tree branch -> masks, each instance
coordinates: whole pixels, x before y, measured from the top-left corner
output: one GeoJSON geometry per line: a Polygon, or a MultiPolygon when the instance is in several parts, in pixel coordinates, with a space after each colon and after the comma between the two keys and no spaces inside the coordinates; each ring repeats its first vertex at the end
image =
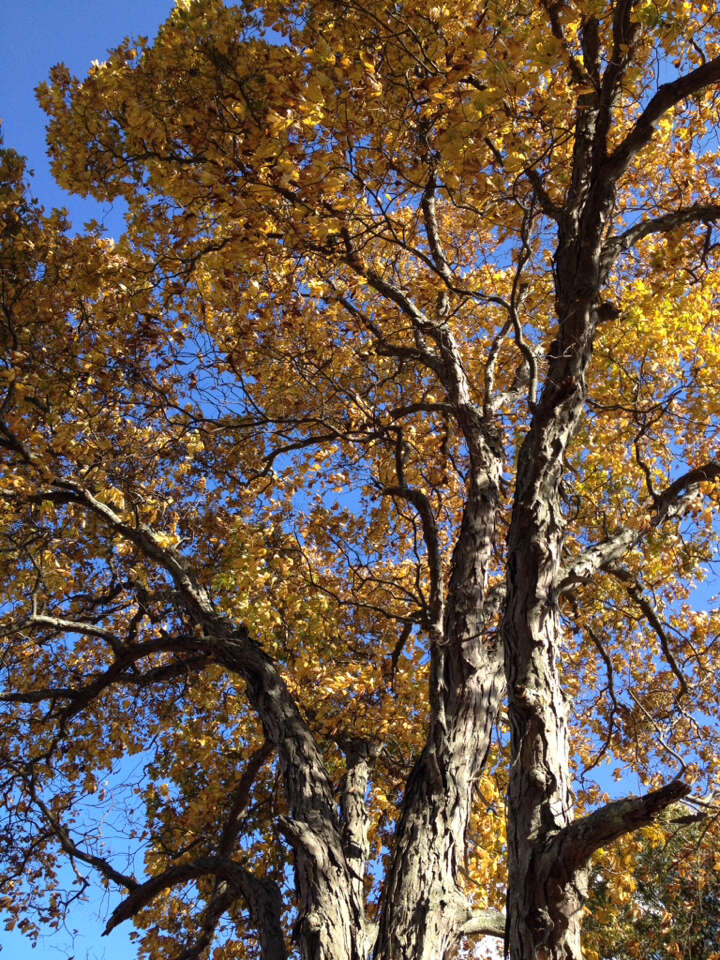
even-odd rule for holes
{"type": "MultiPolygon", "coordinates": [[[[198,639],[164,637],[141,644],[127,645],[120,656],[104,671],[92,677],[87,685],[74,688],[66,687],[48,688],[0,694],[0,702],[33,703],[62,699],[71,701],[59,714],[62,721],[70,720],[92,703],[98,696],[115,683],[138,685],[146,685],[175,677],[191,669],[202,668],[207,662],[207,657],[203,656],[168,664],[164,664],[137,675],[131,675],[124,672],[128,667],[155,653],[176,652],[189,646],[197,647],[198,639]]],[[[45,616],[40,622],[56,627],[64,622],[45,616]]],[[[68,627],[62,629],[73,629],[75,625],[68,627]]]]}
{"type": "MultiPolygon", "coordinates": [[[[556,590],[559,596],[581,584],[589,582],[599,570],[609,568],[640,543],[648,533],[647,529],[636,530],[627,527],[606,540],[587,548],[584,552],[561,568],[556,579],[556,590]]],[[[651,527],[657,527],[667,520],[677,518],[681,509],[698,490],[701,484],[720,478],[720,461],[711,461],[700,467],[694,468],[677,479],[655,498],[651,527]]]]}
{"type": "Polygon", "coordinates": [[[567,41],[559,14],[564,8],[563,0],[542,0],[542,5],[547,14],[553,36],[562,43],[573,82],[580,84],[584,83],[588,79],[581,65],[573,54],[567,41]]]}
{"type": "MultiPolygon", "coordinates": [[[[377,754],[380,748],[379,744],[354,736],[340,736],[337,741],[346,758],[346,771],[342,781],[341,798],[341,807],[343,823],[343,841],[354,888],[355,896],[359,904],[365,904],[365,875],[370,852],[369,831],[370,819],[366,797],[370,774],[370,762],[377,754]]],[[[367,942],[369,931],[367,925],[365,932],[367,942]]]]}
{"type": "Polygon", "coordinates": [[[504,914],[493,908],[472,911],[468,917],[460,923],[459,932],[465,936],[473,935],[492,936],[503,939],[505,935],[506,919],[504,914]]]}
{"type": "Polygon", "coordinates": [[[615,180],[625,171],[635,155],[650,141],[655,131],[655,127],[660,118],[682,100],[712,84],[720,82],[720,55],[675,80],[661,85],[643,111],[632,129],[609,157],[604,166],[603,174],[610,180],[615,180]]]}
{"type": "Polygon", "coordinates": [[[435,632],[442,630],[442,618],[444,606],[442,563],[437,526],[429,499],[423,492],[405,485],[383,487],[383,495],[400,497],[414,506],[420,516],[427,553],[427,559],[430,577],[430,601],[428,613],[428,628],[435,632]]]}
{"type": "Polygon", "coordinates": [[[709,223],[720,219],[720,204],[695,204],[689,207],[682,208],[655,218],[643,221],[631,227],[623,233],[610,237],[605,246],[605,251],[609,253],[611,260],[633,246],[645,237],[655,233],[667,233],[680,226],[691,223],[709,223]]]}
{"type": "Polygon", "coordinates": [[[584,768],[584,773],[587,773],[598,765],[604,756],[612,740],[615,728],[615,718],[619,710],[619,706],[615,692],[613,663],[601,640],[589,624],[586,624],[584,628],[602,658],[606,670],[607,684],[606,688],[611,704],[609,722],[603,742],[595,755],[584,768]]]}
{"type": "MultiPolygon", "coordinates": [[[[688,691],[687,681],[672,652],[667,634],[664,627],[651,603],[643,596],[639,583],[626,585],[628,594],[635,603],[639,606],[659,640],[663,655],[669,667],[678,680],[680,687],[679,697],[687,695],[688,691]]],[[[611,571],[618,577],[618,571],[611,571]]],[[[621,581],[624,576],[620,576],[621,581]]]]}
{"type": "Polygon", "coordinates": [[[170,867],[162,873],[136,886],[127,898],[116,907],[106,925],[103,935],[107,935],[122,922],[130,918],[159,895],[172,887],[209,875],[215,876],[236,890],[244,899],[248,907],[252,921],[258,932],[263,960],[283,960],[287,956],[281,920],[282,902],[280,890],[272,880],[258,877],[235,861],[224,857],[208,856],[191,862],[170,867]]]}
{"type": "MultiPolygon", "coordinates": [[[[173,960],[199,960],[207,949],[211,945],[219,922],[223,915],[230,909],[237,898],[237,892],[224,881],[217,885],[203,912],[199,927],[199,933],[191,944],[178,956],[173,960]]],[[[271,955],[268,960],[274,960],[271,955]]]]}
{"type": "Polygon", "coordinates": [[[110,507],[98,500],[90,490],[75,481],[56,480],[53,485],[62,493],[91,512],[112,530],[137,546],[142,553],[170,575],[187,614],[201,630],[214,661],[245,679],[249,701],[258,714],[267,738],[278,750],[288,803],[287,834],[295,848],[297,880],[301,898],[297,928],[300,943],[315,943],[321,928],[324,936],[331,938],[333,925],[340,921],[357,929],[361,923],[349,887],[349,873],[343,850],[333,788],[321,753],[313,735],[273,661],[250,634],[244,624],[236,625],[216,610],[209,594],[177,549],[164,546],[155,531],[145,524],[130,526],[110,507]]]}
{"type": "Polygon", "coordinates": [[[657,499],[655,506],[656,514],[652,525],[657,526],[669,516],[676,505],[686,496],[690,496],[696,492],[702,483],[709,482],[720,478],[720,461],[711,461],[699,467],[691,469],[673,482],[657,499]]]}
{"type": "Polygon", "coordinates": [[[95,636],[107,640],[115,650],[123,646],[114,632],[94,624],[76,621],[72,621],[40,614],[33,613],[30,619],[30,623],[48,626],[61,631],[95,636]]]}
{"type": "Polygon", "coordinates": [[[273,747],[266,742],[251,754],[238,784],[234,791],[231,806],[222,833],[218,850],[221,856],[230,856],[235,839],[238,833],[241,819],[247,809],[251,789],[263,765],[273,752],[273,747]]]}
{"type": "Polygon", "coordinates": [[[679,780],[673,780],[669,784],[639,797],[625,799],[609,803],[585,817],[575,820],[557,834],[551,842],[551,856],[562,862],[571,871],[583,867],[595,851],[622,836],[650,823],[664,808],[691,793],[691,787],[679,780]]]}
{"type": "Polygon", "coordinates": [[[612,563],[619,560],[640,541],[642,534],[634,529],[627,528],[599,543],[592,545],[558,571],[556,592],[559,597],[569,592],[582,584],[590,582],[597,573],[612,563]]]}
{"type": "Polygon", "coordinates": [[[30,797],[51,829],[63,850],[71,857],[93,867],[105,878],[130,891],[134,891],[138,885],[134,877],[123,874],[111,866],[105,858],[89,853],[78,846],[72,838],[68,830],[51,811],[47,805],[38,794],[33,777],[22,775],[30,797]]]}
{"type": "Polygon", "coordinates": [[[429,179],[422,197],[421,204],[427,237],[433,260],[438,273],[450,285],[453,281],[453,275],[451,269],[442,249],[437,221],[435,205],[435,197],[436,183],[434,173],[429,179]]]}
{"type": "Polygon", "coordinates": [[[532,186],[533,192],[542,212],[556,222],[559,222],[562,211],[560,207],[553,202],[546,190],[541,176],[535,168],[532,167],[524,171],[527,178],[532,186]]]}

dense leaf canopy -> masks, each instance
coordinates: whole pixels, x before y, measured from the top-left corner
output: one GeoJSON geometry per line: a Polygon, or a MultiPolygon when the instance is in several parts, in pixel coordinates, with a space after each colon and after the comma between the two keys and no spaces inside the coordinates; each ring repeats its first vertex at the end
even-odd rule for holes
{"type": "Polygon", "coordinates": [[[507,888],[507,942],[513,960],[576,960],[587,863],[600,847],[605,877],[632,876],[634,859],[612,843],[688,792],[695,809],[709,812],[718,783],[719,615],[695,600],[715,555],[719,489],[720,367],[718,242],[720,19],[712,3],[518,0],[430,7],[423,0],[226,5],[218,0],[180,0],[153,42],[127,40],[79,81],[58,65],[41,91],[56,179],[73,192],[127,201],[127,233],[114,243],[92,224],[79,236],[27,198],[22,160],[5,150],[0,171],[0,485],[2,580],[2,880],[5,907],[32,935],[38,922],[57,923],[74,896],[58,866],[70,857],[79,889],[94,875],[110,890],[110,928],[133,917],[144,956],[340,960],[456,957],[483,933],[500,933],[507,888]],[[605,807],[608,771],[652,792],[605,807]],[[123,835],[103,841],[103,822],[123,835]]]}

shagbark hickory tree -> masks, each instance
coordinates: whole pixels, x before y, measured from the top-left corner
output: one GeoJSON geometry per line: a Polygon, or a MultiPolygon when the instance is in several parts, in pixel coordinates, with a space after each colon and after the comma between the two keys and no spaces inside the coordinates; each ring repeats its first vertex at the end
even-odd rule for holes
{"type": "Polygon", "coordinates": [[[692,591],[714,556],[718,479],[718,109],[720,85],[720,19],[713,3],[519,0],[429,5],[423,0],[223,4],[216,0],[182,0],[153,41],[127,41],[79,82],[59,65],[41,90],[56,178],[71,191],[128,202],[128,233],[114,245],[91,227],[79,237],[26,198],[20,159],[4,153],[2,193],[2,560],[3,566],[2,881],[9,922],[57,924],[93,876],[107,887],[108,929],[133,920],[144,957],[435,960],[475,951],[482,935],[495,935],[512,960],[578,960],[590,858],[604,856],[611,888],[624,868],[614,846],[677,801],[708,803],[718,779],[718,615],[692,609],[692,591]],[[607,763],[641,792],[609,803],[592,776],[607,763]]]}

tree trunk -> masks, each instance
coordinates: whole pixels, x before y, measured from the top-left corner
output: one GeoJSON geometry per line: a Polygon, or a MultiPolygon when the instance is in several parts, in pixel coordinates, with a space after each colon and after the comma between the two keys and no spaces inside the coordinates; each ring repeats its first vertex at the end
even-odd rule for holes
{"type": "Polygon", "coordinates": [[[416,960],[440,960],[458,943],[461,925],[468,915],[467,901],[458,884],[457,872],[465,857],[467,827],[472,809],[474,786],[486,758],[503,688],[501,653],[497,644],[487,642],[486,585],[497,511],[497,486],[479,479],[472,483],[458,542],[455,549],[442,636],[433,641],[430,687],[431,725],[426,745],[409,778],[396,834],[394,853],[383,895],[375,957],[379,960],[396,960],[401,957],[416,960]]]}
{"type": "MultiPolygon", "coordinates": [[[[562,533],[557,488],[564,447],[572,431],[578,405],[577,397],[567,396],[553,426],[539,414],[536,429],[529,434],[521,451],[516,503],[510,532],[506,611],[503,624],[513,757],[509,784],[508,821],[509,873],[508,916],[508,947],[513,960],[580,960],[581,907],[586,883],[583,871],[565,877],[551,854],[550,840],[570,823],[572,810],[566,704],[559,674],[561,623],[553,586],[559,566],[562,533]]],[[[558,412],[557,398],[545,395],[542,402],[553,412],[558,412]]]]}

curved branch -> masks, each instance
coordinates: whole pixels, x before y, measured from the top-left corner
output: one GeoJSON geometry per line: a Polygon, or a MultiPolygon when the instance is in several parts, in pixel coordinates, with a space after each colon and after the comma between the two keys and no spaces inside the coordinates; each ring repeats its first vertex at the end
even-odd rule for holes
{"type": "Polygon", "coordinates": [[[472,911],[468,917],[460,923],[459,932],[465,936],[473,935],[490,936],[501,938],[505,936],[506,919],[503,913],[493,908],[472,911]]]}
{"type": "Polygon", "coordinates": [[[617,256],[626,251],[647,236],[658,233],[667,233],[681,226],[692,223],[702,223],[706,224],[720,219],[720,204],[698,204],[679,209],[652,219],[641,221],[622,233],[609,238],[605,246],[606,253],[613,260],[617,256]]]}
{"type": "Polygon", "coordinates": [[[657,499],[655,506],[656,514],[652,525],[657,526],[671,514],[674,507],[678,505],[684,497],[691,496],[696,493],[702,483],[709,482],[720,478],[720,461],[711,461],[699,467],[691,469],[674,481],[657,499]]]}
{"type": "Polygon", "coordinates": [[[221,856],[230,856],[240,826],[241,820],[247,809],[252,787],[262,767],[273,751],[271,745],[265,742],[250,755],[245,769],[233,793],[231,806],[222,833],[219,846],[219,852],[221,856]]]}
{"type": "Polygon", "coordinates": [[[631,130],[606,161],[603,172],[608,179],[615,180],[625,171],[634,157],[652,138],[657,123],[663,115],[685,98],[715,83],[720,82],[720,55],[675,80],[661,85],[647,105],[631,130]]]}
{"type": "Polygon", "coordinates": [[[135,878],[121,873],[111,866],[106,859],[90,853],[78,846],[72,838],[68,829],[64,826],[39,795],[35,785],[34,779],[23,776],[29,795],[52,831],[63,851],[73,858],[93,867],[106,879],[132,892],[137,888],[138,884],[135,878]]]}
{"type": "Polygon", "coordinates": [[[434,264],[440,276],[450,285],[453,281],[453,275],[451,269],[442,249],[436,215],[435,200],[436,183],[434,173],[429,179],[422,196],[421,203],[426,233],[434,264]]]}
{"type": "Polygon", "coordinates": [[[405,485],[383,487],[383,494],[402,498],[413,505],[420,516],[427,553],[430,581],[429,628],[435,632],[441,631],[444,604],[443,587],[442,562],[436,521],[428,497],[421,491],[405,485]]]}
{"type": "MultiPolygon", "coordinates": [[[[223,916],[232,906],[237,898],[237,892],[225,882],[221,882],[209,900],[200,920],[199,931],[195,939],[175,960],[199,960],[207,949],[212,943],[218,924],[223,916]]],[[[268,957],[273,960],[273,954],[268,957]]]]}
{"type": "MultiPolygon", "coordinates": [[[[197,647],[199,641],[194,638],[163,638],[149,642],[125,647],[122,656],[117,658],[106,670],[92,678],[86,686],[49,688],[5,693],[0,694],[0,702],[29,704],[47,701],[66,700],[71,702],[58,714],[62,721],[70,720],[87,707],[108,688],[116,683],[140,686],[173,678],[184,673],[190,668],[199,669],[206,665],[208,658],[203,655],[169,664],[165,664],[136,675],[130,675],[124,672],[139,661],[155,653],[172,652],[197,647]]],[[[44,617],[41,622],[49,625],[54,618],[44,617]]],[[[60,626],[64,621],[57,621],[51,625],[60,626]]],[[[61,629],[73,629],[74,625],[69,627],[65,621],[66,626],[61,629]]]]}
{"type": "Polygon", "coordinates": [[[353,944],[363,921],[364,908],[355,901],[350,887],[348,866],[344,855],[333,787],[318,745],[271,657],[266,654],[244,625],[235,625],[216,609],[208,592],[195,575],[180,552],[164,545],[157,533],[144,523],[132,527],[110,507],[98,500],[88,488],[75,481],[56,480],[48,496],[59,493],[89,510],[111,530],[133,544],[170,576],[187,615],[202,632],[209,654],[215,662],[245,679],[249,700],[263,726],[267,740],[278,750],[289,808],[287,833],[295,849],[297,881],[301,899],[297,929],[300,942],[310,951],[318,939],[332,943],[340,930],[353,944]]]}
{"type": "Polygon", "coordinates": [[[614,681],[614,668],[610,657],[601,640],[590,626],[586,625],[585,630],[591,639],[602,659],[605,667],[607,680],[607,691],[611,704],[609,722],[603,742],[595,755],[585,767],[584,773],[587,773],[598,765],[604,756],[611,742],[615,728],[615,718],[619,710],[619,705],[616,697],[614,681]]]}
{"type": "MultiPolygon", "coordinates": [[[[154,900],[160,894],[174,886],[209,875],[214,876],[225,883],[243,897],[248,907],[252,921],[258,932],[263,960],[283,960],[287,955],[281,920],[282,900],[279,888],[271,879],[258,877],[238,863],[228,858],[207,856],[185,864],[176,865],[140,884],[136,885],[128,897],[114,909],[102,934],[107,935],[122,922],[130,918],[154,900]]],[[[223,906],[228,905],[233,901],[223,899],[223,906]]]]}
{"type": "Polygon", "coordinates": [[[627,586],[627,591],[632,600],[639,606],[659,640],[663,655],[672,672],[676,677],[680,686],[680,691],[678,698],[688,694],[687,681],[672,652],[667,634],[653,606],[642,594],[640,584],[632,584],[627,586]]]}
{"type": "MultiPolygon", "coordinates": [[[[601,542],[593,545],[560,569],[556,579],[556,591],[558,596],[570,591],[575,587],[588,582],[602,569],[608,569],[642,541],[649,532],[648,527],[641,530],[626,528],[601,542]]],[[[702,484],[720,478],[720,461],[711,461],[700,467],[694,468],[679,477],[654,499],[651,527],[657,527],[668,520],[677,519],[687,507],[689,500],[695,495],[702,484]]]]}

